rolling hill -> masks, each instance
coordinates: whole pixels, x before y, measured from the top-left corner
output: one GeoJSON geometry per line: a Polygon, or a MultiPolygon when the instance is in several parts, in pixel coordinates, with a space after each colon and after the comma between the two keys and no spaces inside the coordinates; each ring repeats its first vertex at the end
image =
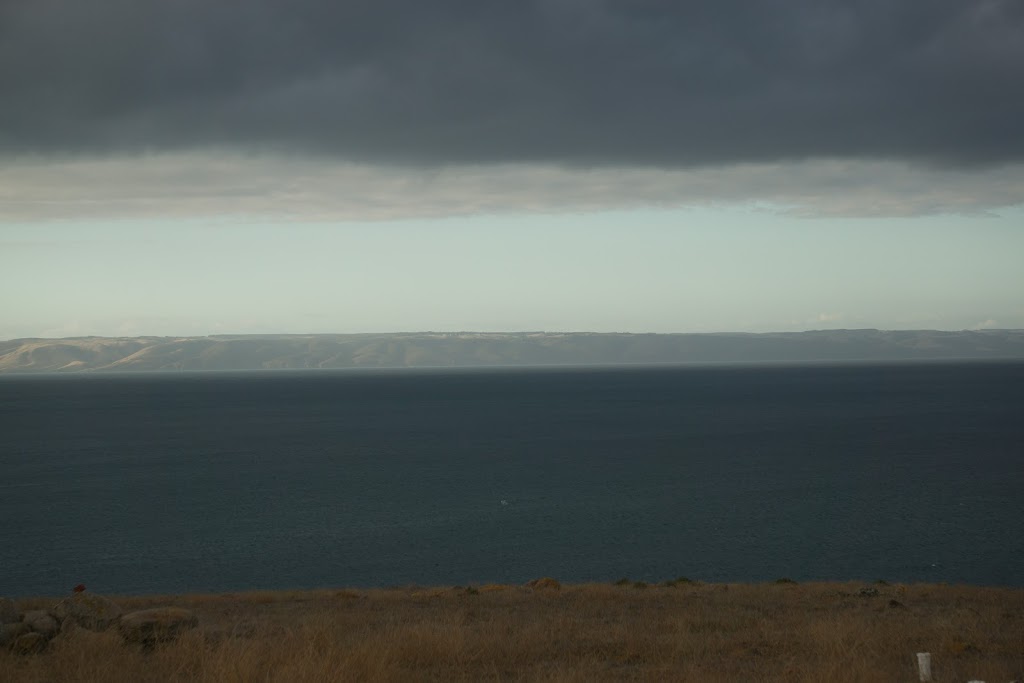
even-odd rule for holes
{"type": "Polygon", "coordinates": [[[754,334],[736,333],[688,334],[577,333],[524,332],[520,333],[428,333],[272,335],[224,335],[200,337],[170,337],[23,339],[0,342],[0,373],[248,370],[261,369],[327,369],[346,368],[589,365],[715,362],[767,362],[1024,358],[1024,330],[936,331],[884,331],[869,329],[754,334]]]}

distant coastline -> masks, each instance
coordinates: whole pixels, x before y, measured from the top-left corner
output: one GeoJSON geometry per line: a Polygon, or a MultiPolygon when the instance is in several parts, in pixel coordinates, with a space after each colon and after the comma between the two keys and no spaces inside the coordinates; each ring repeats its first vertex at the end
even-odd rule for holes
{"type": "Polygon", "coordinates": [[[725,362],[892,361],[955,359],[1024,359],[1024,330],[935,331],[931,330],[893,331],[866,329],[813,331],[790,333],[694,333],[673,334],[552,332],[486,333],[482,332],[276,335],[231,335],[168,337],[81,337],[57,339],[18,339],[0,342],[0,373],[207,371],[238,370],[516,366],[613,365],[725,362]]]}

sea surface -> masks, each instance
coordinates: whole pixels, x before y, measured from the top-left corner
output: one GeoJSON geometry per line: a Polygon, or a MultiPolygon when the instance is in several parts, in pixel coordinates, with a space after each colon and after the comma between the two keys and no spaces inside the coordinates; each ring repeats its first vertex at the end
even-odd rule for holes
{"type": "Polygon", "coordinates": [[[0,378],[0,596],[57,595],[82,582],[94,591],[120,594],[518,582],[549,575],[564,581],[662,580],[682,576],[705,581],[874,580],[1024,586],[1024,363],[974,363],[739,365],[681,367],[28,376],[0,378]]]}

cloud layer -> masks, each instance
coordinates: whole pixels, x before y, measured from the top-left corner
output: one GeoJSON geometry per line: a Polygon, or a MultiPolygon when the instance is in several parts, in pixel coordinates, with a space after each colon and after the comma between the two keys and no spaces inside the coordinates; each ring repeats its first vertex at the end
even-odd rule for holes
{"type": "Polygon", "coordinates": [[[292,157],[219,154],[179,153],[127,158],[40,160],[0,167],[0,223],[60,219],[247,217],[274,220],[377,220],[523,212],[596,211],[627,208],[731,205],[744,204],[806,216],[910,216],[947,213],[976,214],[1024,202],[1024,164],[984,169],[923,169],[892,162],[813,161],[782,164],[748,164],[711,169],[597,168],[582,170],[553,165],[523,164],[447,166],[439,169],[395,168],[292,157]]]}
{"type": "Polygon", "coordinates": [[[133,154],[143,152],[185,152],[212,145],[233,150],[311,155],[357,163],[425,166],[528,163],[592,167],[675,167],[775,163],[809,159],[863,159],[958,167],[1024,161],[1024,4],[1016,0],[812,0],[685,2],[662,0],[346,0],[174,0],[4,0],[0,8],[0,159],[133,154]]]}

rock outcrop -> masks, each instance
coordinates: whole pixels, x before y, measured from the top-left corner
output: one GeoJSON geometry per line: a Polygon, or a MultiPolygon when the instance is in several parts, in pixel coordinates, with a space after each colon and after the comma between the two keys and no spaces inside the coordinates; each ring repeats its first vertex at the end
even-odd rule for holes
{"type": "Polygon", "coordinates": [[[15,639],[10,648],[17,654],[27,655],[41,652],[48,646],[48,640],[44,635],[34,632],[30,632],[22,635],[15,639]]]}
{"type": "Polygon", "coordinates": [[[113,625],[122,615],[122,610],[116,603],[102,596],[86,592],[78,592],[58,603],[51,612],[52,616],[60,623],[69,618],[78,626],[95,631],[103,631],[113,625]]]}
{"type": "Polygon", "coordinates": [[[10,645],[21,636],[31,631],[28,625],[19,622],[0,625],[0,647],[5,647],[10,645]]]}
{"type": "Polygon", "coordinates": [[[118,625],[119,631],[126,642],[152,645],[156,643],[174,640],[183,633],[198,626],[198,618],[189,610],[173,607],[165,607],[142,610],[122,615],[118,625]]]}
{"type": "Polygon", "coordinates": [[[23,618],[23,623],[29,627],[34,632],[40,634],[49,639],[55,636],[60,631],[60,624],[50,613],[45,610],[35,610],[26,612],[23,618]]]}
{"type": "Polygon", "coordinates": [[[0,646],[19,654],[27,655],[44,651],[52,639],[70,637],[76,630],[83,629],[94,632],[101,632],[116,626],[126,643],[151,647],[160,642],[172,641],[185,632],[197,628],[198,617],[189,610],[175,607],[162,607],[136,611],[125,614],[115,602],[102,596],[85,592],[81,585],[67,598],[60,601],[51,610],[30,610],[21,614],[10,599],[0,598],[0,646]]]}

